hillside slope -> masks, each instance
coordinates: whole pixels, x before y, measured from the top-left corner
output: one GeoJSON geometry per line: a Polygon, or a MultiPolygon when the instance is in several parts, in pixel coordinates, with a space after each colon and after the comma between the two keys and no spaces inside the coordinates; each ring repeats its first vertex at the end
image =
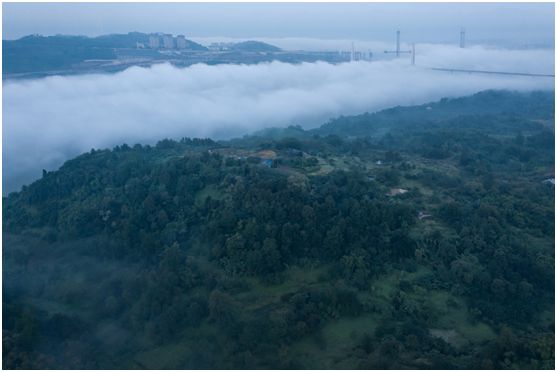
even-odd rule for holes
{"type": "MultiPolygon", "coordinates": [[[[118,58],[117,49],[135,50],[138,43],[148,44],[149,34],[137,32],[131,32],[127,34],[116,34],[93,37],[62,35],[49,36],[31,35],[15,40],[2,40],[3,58],[2,56],[3,74],[11,74],[71,69],[74,65],[90,60],[112,60],[118,58]]],[[[199,51],[207,48],[190,40],[186,40],[187,49],[199,51]]]]}
{"type": "Polygon", "coordinates": [[[156,146],[123,145],[110,150],[93,150],[65,163],[57,172],[45,172],[42,179],[3,199],[3,364],[5,368],[206,368],[409,369],[552,368],[554,361],[554,185],[545,180],[554,177],[554,126],[552,93],[485,92],[478,95],[424,106],[394,109],[370,115],[340,118],[312,132],[290,127],[285,137],[276,132],[221,143],[206,139],[161,140],[156,146]],[[420,117],[423,110],[440,112],[433,119],[420,117]]]}

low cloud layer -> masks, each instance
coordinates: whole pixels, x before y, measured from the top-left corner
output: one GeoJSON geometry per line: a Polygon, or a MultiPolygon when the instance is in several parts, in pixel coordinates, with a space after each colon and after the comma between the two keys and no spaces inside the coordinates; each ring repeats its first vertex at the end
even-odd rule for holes
{"type": "Polygon", "coordinates": [[[307,127],[317,126],[331,117],[378,110],[392,106],[420,104],[445,97],[463,96],[487,89],[511,89],[515,90],[554,89],[554,79],[490,75],[454,74],[429,70],[425,67],[444,67],[553,74],[554,68],[554,50],[505,50],[476,47],[464,49],[447,46],[421,44],[417,46],[416,68],[411,66],[408,57],[393,60],[347,63],[336,65],[321,63],[294,65],[276,62],[254,65],[195,65],[182,70],[166,64],[145,68],[135,67],[113,75],[58,76],[35,80],[5,82],[3,88],[3,193],[16,190],[40,176],[41,169],[54,170],[69,158],[92,148],[107,148],[123,143],[152,143],[163,138],[200,137],[229,138],[267,127],[297,124],[307,127]]]}

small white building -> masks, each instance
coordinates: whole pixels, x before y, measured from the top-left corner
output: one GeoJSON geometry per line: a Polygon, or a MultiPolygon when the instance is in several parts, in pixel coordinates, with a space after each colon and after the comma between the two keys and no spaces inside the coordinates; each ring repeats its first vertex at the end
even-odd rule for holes
{"type": "Polygon", "coordinates": [[[423,211],[419,211],[418,215],[418,219],[421,220],[423,219],[432,217],[432,215],[427,213],[423,211]]]}
{"type": "Polygon", "coordinates": [[[395,196],[404,194],[408,192],[408,190],[400,188],[394,188],[390,189],[389,193],[386,194],[386,196],[395,196]]]}
{"type": "Polygon", "coordinates": [[[232,49],[234,43],[226,42],[214,42],[209,45],[208,49],[212,51],[226,51],[232,49]]]}

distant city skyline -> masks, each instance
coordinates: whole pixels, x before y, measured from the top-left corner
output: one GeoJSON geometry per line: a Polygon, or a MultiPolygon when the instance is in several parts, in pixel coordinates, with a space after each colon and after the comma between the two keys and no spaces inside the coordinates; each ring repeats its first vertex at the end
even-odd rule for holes
{"type": "Polygon", "coordinates": [[[126,33],[132,31],[183,34],[191,38],[223,37],[244,39],[251,38],[291,38],[348,39],[385,41],[393,40],[393,31],[399,27],[404,35],[416,42],[452,43],[458,42],[460,27],[466,27],[468,40],[472,42],[500,43],[506,46],[531,44],[554,46],[554,3],[548,3],[293,3],[79,3],[3,3],[3,39],[14,39],[31,34],[53,35],[64,34],[94,36],[113,33],[126,33]]]}

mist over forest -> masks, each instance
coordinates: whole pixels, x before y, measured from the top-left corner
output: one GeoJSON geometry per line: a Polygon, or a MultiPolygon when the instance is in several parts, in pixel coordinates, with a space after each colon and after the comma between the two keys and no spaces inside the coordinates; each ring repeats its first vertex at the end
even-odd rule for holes
{"type": "Polygon", "coordinates": [[[315,127],[334,117],[375,111],[393,106],[419,104],[447,97],[457,97],[488,89],[508,89],[521,91],[554,89],[553,79],[512,76],[463,74],[432,71],[427,67],[436,67],[545,74],[554,70],[554,50],[510,50],[476,46],[464,49],[448,45],[418,44],[415,66],[411,66],[409,57],[366,62],[336,64],[316,63],[291,64],[275,62],[252,65],[196,65],[186,68],[177,68],[167,64],[157,65],[150,68],[133,67],[116,74],[65,76],[57,76],[31,80],[3,82],[4,195],[40,177],[42,169],[53,170],[72,157],[94,148],[107,148],[122,143],[136,143],[151,144],[162,138],[203,137],[226,139],[247,134],[263,128],[299,125],[305,128],[315,127]]]}

